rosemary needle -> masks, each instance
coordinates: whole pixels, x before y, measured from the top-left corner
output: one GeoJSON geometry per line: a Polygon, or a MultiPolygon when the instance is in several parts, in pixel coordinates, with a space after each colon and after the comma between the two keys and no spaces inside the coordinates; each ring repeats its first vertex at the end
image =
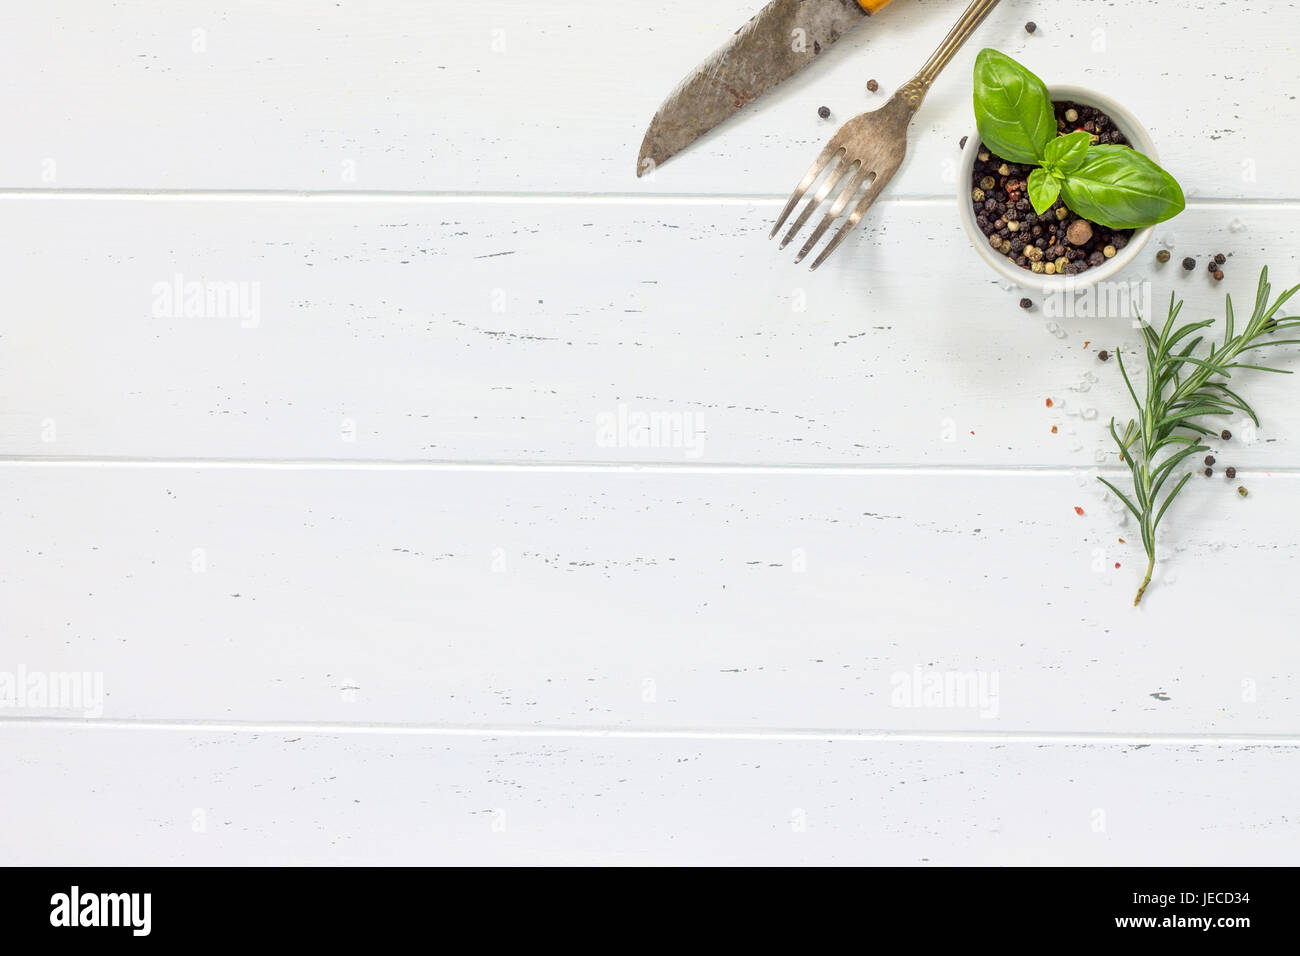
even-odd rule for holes
{"type": "Polygon", "coordinates": [[[1140,398],[1127,372],[1119,348],[1114,349],[1122,375],[1138,414],[1119,432],[1113,417],[1108,428],[1133,481],[1131,498],[1100,475],[1098,479],[1122,501],[1138,520],[1148,566],[1133,603],[1138,606],[1151,580],[1155,564],[1155,534],[1163,517],[1192,474],[1187,471],[1162,498],[1161,491],[1180,463],[1191,456],[1209,450],[1200,438],[1216,433],[1202,422],[1206,417],[1245,413],[1258,427],[1259,419],[1250,405],[1222,381],[1243,369],[1291,374],[1287,371],[1241,361],[1253,349],[1285,344],[1300,344],[1300,339],[1273,338],[1274,332],[1300,326],[1300,316],[1276,317],[1277,311],[1300,289],[1298,285],[1282,293],[1271,303],[1267,267],[1261,271],[1253,313],[1240,331],[1236,326],[1231,297],[1227,295],[1222,343],[1211,343],[1204,357],[1196,355],[1205,337],[1197,333],[1215,323],[1210,319],[1177,325],[1177,319],[1183,303],[1171,295],[1167,319],[1159,332],[1143,321],[1146,368],[1145,392],[1140,398]]]}

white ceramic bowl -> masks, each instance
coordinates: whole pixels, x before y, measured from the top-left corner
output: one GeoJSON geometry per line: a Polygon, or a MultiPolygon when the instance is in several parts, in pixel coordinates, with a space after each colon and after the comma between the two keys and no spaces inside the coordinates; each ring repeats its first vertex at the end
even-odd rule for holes
{"type": "MultiPolygon", "coordinates": [[[[1035,273],[1014,264],[990,247],[988,239],[977,226],[971,199],[971,178],[980,142],[978,130],[972,130],[962,154],[958,175],[958,208],[962,224],[978,254],[1003,278],[1020,286],[1045,292],[1080,289],[1111,278],[1132,263],[1153,234],[1153,226],[1136,230],[1126,246],[1107,262],[1075,275],[1060,276],[1035,273]]],[[[1065,100],[1100,109],[1106,112],[1134,148],[1158,163],[1158,157],[1149,133],[1128,110],[1109,97],[1088,89],[1067,85],[1049,86],[1053,101],[1065,100]]]]}

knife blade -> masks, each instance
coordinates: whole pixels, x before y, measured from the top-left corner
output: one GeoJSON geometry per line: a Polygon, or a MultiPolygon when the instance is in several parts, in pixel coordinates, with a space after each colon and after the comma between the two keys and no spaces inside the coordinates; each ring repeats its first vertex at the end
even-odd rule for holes
{"type": "Polygon", "coordinates": [[[889,4],[893,0],[772,0],[672,92],[657,111],[645,135],[638,158],[637,177],[643,176],[764,93],[806,66],[846,32],[889,4]]]}

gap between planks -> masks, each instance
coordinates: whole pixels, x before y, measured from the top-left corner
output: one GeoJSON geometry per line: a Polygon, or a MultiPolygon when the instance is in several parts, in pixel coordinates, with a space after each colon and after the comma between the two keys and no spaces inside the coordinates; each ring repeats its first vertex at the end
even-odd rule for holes
{"type": "Polygon", "coordinates": [[[1300,736],[1257,734],[1150,734],[1039,732],[982,733],[957,731],[797,730],[764,729],[745,731],[718,729],[626,729],[591,727],[552,727],[322,722],[286,722],[0,717],[0,732],[15,729],[102,730],[227,734],[393,735],[450,738],[582,739],[617,740],[893,743],[952,743],[982,745],[1026,744],[1040,746],[1086,745],[1129,746],[1300,747],[1300,736]]]}
{"type": "MultiPolygon", "coordinates": [[[[921,465],[854,463],[832,464],[769,464],[666,462],[609,462],[587,461],[563,462],[356,459],[301,459],[58,457],[0,456],[0,468],[126,468],[237,470],[273,470],[463,472],[518,472],[749,475],[855,475],[872,474],[905,476],[960,475],[1069,477],[1083,472],[1122,476],[1128,471],[1117,465],[1098,466],[1022,465],[921,465]]],[[[1300,465],[1261,469],[1259,473],[1287,475],[1300,474],[1300,465]]]]}
{"type": "MultiPolygon", "coordinates": [[[[397,190],[248,190],[130,189],[126,188],[82,189],[35,188],[31,189],[0,189],[0,200],[31,201],[231,202],[340,203],[558,205],[631,205],[782,206],[789,194],[619,193],[510,192],[408,192],[397,190]]],[[[1187,207],[1271,209],[1293,211],[1300,207],[1300,198],[1209,198],[1192,196],[1186,198],[1187,207]]],[[[956,203],[953,194],[927,196],[882,198],[876,205],[917,206],[942,206],[956,203]]]]}
{"type": "MultiPolygon", "coordinates": [[[[0,468],[175,469],[298,471],[320,471],[516,473],[564,473],[587,474],[614,473],[647,474],[762,475],[847,475],[930,476],[951,475],[1071,477],[1083,473],[1122,477],[1128,474],[1127,469],[1118,465],[936,465],[850,463],[834,464],[771,464],[663,462],[593,462],[406,460],[368,459],[301,459],[50,457],[0,456],[0,468]]],[[[1300,465],[1256,469],[1259,475],[1287,477],[1300,474],[1300,465]]]]}

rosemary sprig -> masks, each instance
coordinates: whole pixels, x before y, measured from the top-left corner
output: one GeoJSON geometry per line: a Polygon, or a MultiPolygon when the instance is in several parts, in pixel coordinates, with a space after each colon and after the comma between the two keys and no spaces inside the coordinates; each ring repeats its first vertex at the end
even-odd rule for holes
{"type": "Polygon", "coordinates": [[[1143,546],[1148,558],[1146,574],[1133,603],[1137,607],[1151,579],[1155,564],[1155,536],[1161,520],[1192,474],[1188,471],[1163,498],[1160,493],[1181,462],[1195,454],[1209,450],[1200,438],[1215,433],[1203,423],[1204,418],[1242,412],[1258,426],[1258,416],[1247,402],[1220,380],[1232,378],[1232,371],[1245,369],[1290,374],[1289,371],[1241,361],[1250,351],[1274,345],[1300,344],[1300,339],[1273,339],[1273,332],[1300,326],[1300,316],[1277,317],[1276,312],[1299,290],[1299,285],[1287,290],[1271,303],[1267,267],[1260,274],[1254,310],[1243,328],[1237,328],[1230,294],[1226,299],[1226,315],[1222,343],[1211,343],[1204,358],[1196,354],[1205,337],[1197,333],[1215,323],[1210,319],[1177,325],[1182,303],[1171,294],[1167,319],[1159,332],[1143,321],[1142,327],[1146,356],[1145,394],[1140,398],[1125,368],[1119,348],[1114,351],[1138,417],[1130,420],[1120,434],[1112,417],[1109,429],[1132,479],[1132,498],[1099,475],[1099,479],[1125,504],[1139,522],[1143,546]]]}

